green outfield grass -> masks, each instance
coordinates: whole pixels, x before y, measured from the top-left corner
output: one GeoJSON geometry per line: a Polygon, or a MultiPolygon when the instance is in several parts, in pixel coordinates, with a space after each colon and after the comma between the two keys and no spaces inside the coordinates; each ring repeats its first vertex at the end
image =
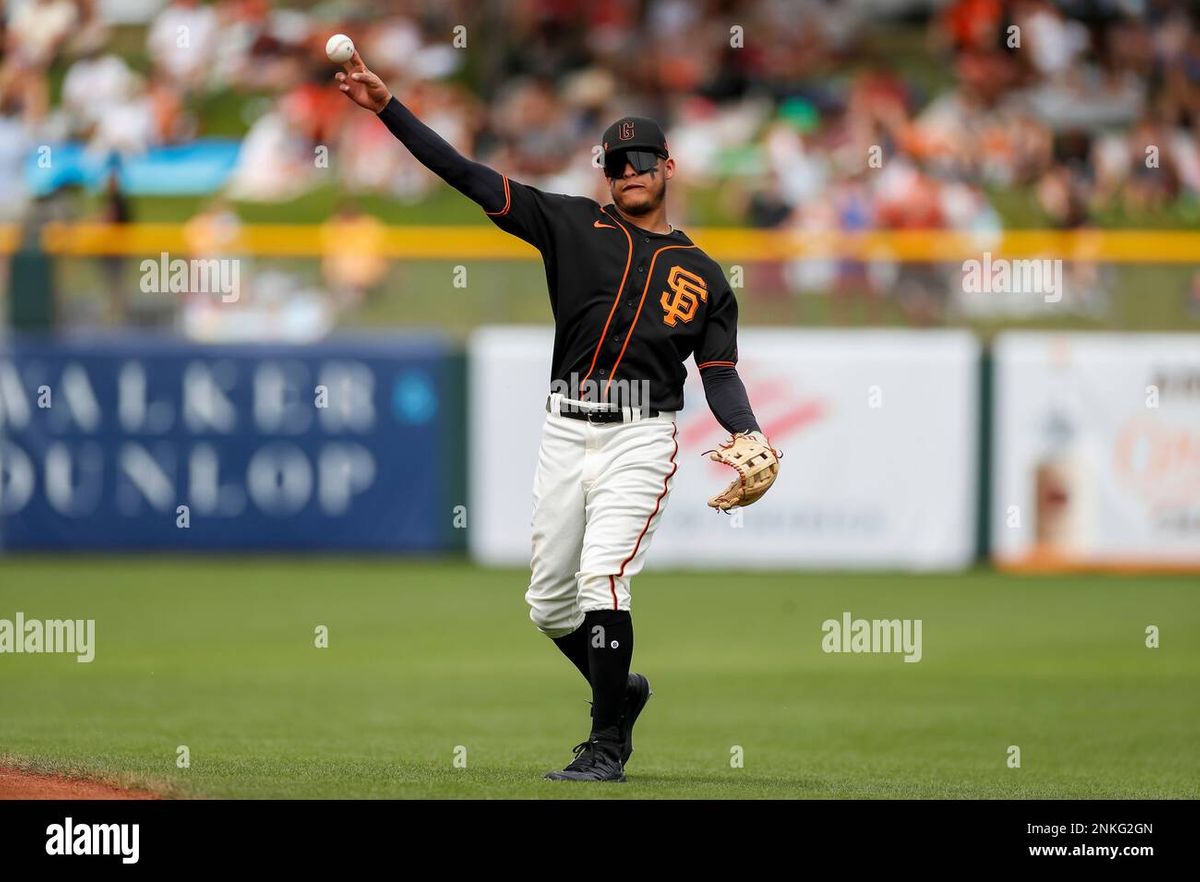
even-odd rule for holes
{"type": "Polygon", "coordinates": [[[980,571],[963,575],[646,573],[635,582],[635,668],[648,674],[656,691],[637,728],[636,750],[624,786],[542,781],[543,771],[564,765],[589,724],[586,683],[526,619],[523,570],[484,571],[457,561],[412,562],[380,558],[16,558],[0,559],[0,618],[95,618],[97,652],[91,664],[53,655],[0,655],[0,754],[10,763],[160,789],[169,794],[226,797],[950,797],[1197,797],[1200,793],[1200,586],[1183,577],[1015,577],[980,571]],[[924,659],[912,665],[897,655],[834,655],[821,651],[821,623],[847,610],[863,618],[920,618],[924,659]],[[1161,648],[1146,649],[1144,631],[1151,624],[1161,627],[1161,648]],[[316,626],[329,626],[330,648],[313,647],[316,626]],[[1021,747],[1021,769],[1006,767],[1008,745],[1021,747]],[[191,768],[174,765],[179,744],[190,749],[191,768]],[[744,768],[730,768],[733,747],[744,750],[744,768]],[[453,765],[457,746],[466,747],[467,768],[453,765]]]}

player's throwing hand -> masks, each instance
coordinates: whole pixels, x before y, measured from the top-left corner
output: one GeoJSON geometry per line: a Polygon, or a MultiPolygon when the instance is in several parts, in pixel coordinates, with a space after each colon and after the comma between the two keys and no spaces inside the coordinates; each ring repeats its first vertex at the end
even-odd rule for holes
{"type": "Polygon", "coordinates": [[[341,91],[357,104],[378,114],[386,107],[392,96],[387,87],[380,78],[366,67],[356,49],[350,59],[343,64],[345,72],[335,74],[341,91]]]}

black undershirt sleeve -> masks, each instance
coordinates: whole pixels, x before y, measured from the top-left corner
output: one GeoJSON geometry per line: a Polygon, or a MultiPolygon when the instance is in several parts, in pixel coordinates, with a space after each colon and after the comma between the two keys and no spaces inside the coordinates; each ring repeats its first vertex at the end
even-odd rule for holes
{"type": "Polygon", "coordinates": [[[704,368],[700,372],[708,405],[712,413],[723,428],[731,433],[757,431],[761,431],[752,411],[744,385],[734,366],[713,366],[704,368]]]}
{"type": "Polygon", "coordinates": [[[503,176],[489,167],[465,157],[427,125],[423,123],[406,107],[393,96],[378,116],[397,139],[401,141],[417,160],[448,183],[487,211],[494,212],[502,210],[507,202],[503,176]]]}

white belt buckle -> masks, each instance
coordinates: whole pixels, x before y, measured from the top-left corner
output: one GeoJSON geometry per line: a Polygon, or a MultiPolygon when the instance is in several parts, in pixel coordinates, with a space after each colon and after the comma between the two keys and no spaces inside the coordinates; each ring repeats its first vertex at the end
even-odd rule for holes
{"type": "Polygon", "coordinates": [[[591,423],[590,414],[595,413],[613,413],[613,408],[603,403],[571,399],[558,392],[550,392],[550,411],[557,416],[562,416],[561,410],[564,404],[571,406],[575,409],[584,411],[588,417],[587,422],[591,423]]]}

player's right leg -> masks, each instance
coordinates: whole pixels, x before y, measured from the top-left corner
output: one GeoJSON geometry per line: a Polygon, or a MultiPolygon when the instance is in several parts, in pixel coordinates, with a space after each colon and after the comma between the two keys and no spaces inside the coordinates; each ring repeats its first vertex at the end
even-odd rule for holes
{"type": "MultiPolygon", "coordinates": [[[[533,547],[530,585],[526,595],[532,620],[590,681],[588,639],[579,602],[578,580],[586,520],[585,487],[596,477],[587,470],[597,468],[598,459],[589,446],[594,439],[589,422],[561,417],[552,412],[545,419],[534,482],[533,547]]],[[[575,758],[563,769],[547,773],[546,778],[558,780],[624,781],[619,744],[597,743],[590,739],[575,746],[575,758]]]]}
{"type": "Polygon", "coordinates": [[[577,578],[585,526],[584,466],[587,423],[547,413],[544,424],[533,488],[531,579],[525,598],[530,607],[530,618],[538,629],[556,642],[587,678],[586,645],[580,653],[572,653],[572,635],[580,636],[584,615],[579,607],[577,578]]]}

